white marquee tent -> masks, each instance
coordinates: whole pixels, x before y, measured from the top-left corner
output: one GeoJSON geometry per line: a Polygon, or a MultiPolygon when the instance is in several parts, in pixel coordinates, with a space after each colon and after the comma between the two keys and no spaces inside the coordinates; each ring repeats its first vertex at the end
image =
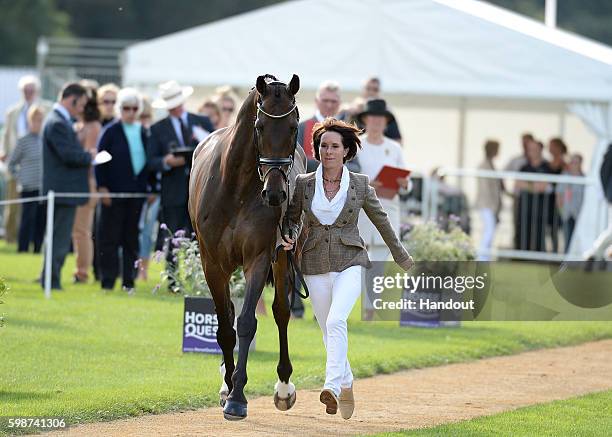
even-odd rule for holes
{"type": "MultiPolygon", "coordinates": [[[[251,84],[257,75],[270,71],[281,78],[288,78],[294,72],[299,74],[303,88],[314,89],[323,80],[333,78],[339,81],[345,90],[358,90],[365,75],[374,74],[383,78],[385,93],[427,96],[453,96],[462,98],[509,99],[558,102],[582,120],[598,140],[591,159],[591,177],[597,174],[605,148],[612,138],[612,48],[560,30],[548,28],[538,22],[486,3],[474,0],[296,0],[261,9],[130,46],[124,53],[124,83],[136,85],[153,85],[171,78],[194,85],[216,85],[224,83],[240,86],[251,84]]],[[[607,224],[607,211],[600,186],[588,187],[571,252],[576,255],[582,253],[607,224]]],[[[463,148],[464,127],[460,125],[458,147],[463,148]]]]}

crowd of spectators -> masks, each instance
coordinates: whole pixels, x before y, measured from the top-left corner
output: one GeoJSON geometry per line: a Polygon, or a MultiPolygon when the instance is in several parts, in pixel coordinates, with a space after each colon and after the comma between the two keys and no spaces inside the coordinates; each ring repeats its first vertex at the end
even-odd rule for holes
{"type": "MultiPolygon", "coordinates": [[[[164,238],[179,231],[191,236],[192,230],[187,208],[191,152],[210,132],[232,125],[240,102],[232,87],[221,87],[203,101],[195,114],[186,110],[185,104],[194,89],[172,80],[161,84],[154,100],[132,88],[121,88],[111,83],[102,85],[90,80],[67,84],[54,104],[40,98],[40,83],[36,77],[26,76],[18,83],[24,99],[8,110],[0,152],[0,159],[7,164],[8,172],[0,177],[0,188],[6,198],[35,198],[53,190],[58,193],[82,193],[81,197],[58,197],[55,202],[52,268],[52,287],[60,289],[59,273],[67,253],[72,249],[76,256],[75,283],[90,283],[92,274],[105,290],[113,289],[119,277],[124,290],[132,291],[137,277],[146,279],[151,252],[162,248],[164,238]],[[101,152],[107,152],[113,158],[107,162],[99,162],[101,152]],[[154,108],[165,113],[156,120],[154,108]],[[102,198],[87,193],[98,193],[102,198]]],[[[559,250],[559,235],[563,234],[566,247],[570,240],[582,202],[582,187],[577,185],[517,181],[509,192],[500,179],[481,179],[479,183],[475,206],[481,218],[480,259],[488,259],[487,251],[492,247],[504,195],[513,198],[515,249],[544,251],[547,234],[553,251],[559,250]]],[[[381,80],[372,76],[364,81],[361,95],[350,102],[343,102],[340,84],[332,81],[322,82],[315,94],[315,113],[302,119],[298,129],[298,141],[306,153],[309,171],[316,169],[312,140],[313,126],[329,116],[355,123],[362,129],[362,151],[348,166],[350,170],[367,174],[373,182],[384,165],[405,168],[400,130],[396,118],[381,95],[381,80]]],[[[548,144],[549,160],[544,159],[544,145],[529,133],[522,136],[522,153],[508,162],[504,170],[530,173],[582,175],[582,156],[569,154],[563,139],[553,137],[548,144]]],[[[18,252],[41,251],[45,228],[46,214],[44,201],[31,201],[7,206],[4,216],[4,237],[8,243],[17,243],[18,252]]],[[[488,140],[484,147],[484,157],[479,169],[496,170],[495,159],[501,149],[498,141],[488,140]]],[[[369,229],[363,228],[373,260],[387,258],[383,242],[369,229]]],[[[467,201],[462,193],[440,179],[442,188],[447,187],[449,196],[464,199],[458,211],[449,211],[449,216],[467,211],[467,201]]],[[[399,231],[399,204],[396,197],[386,202],[385,209],[399,231]]],[[[408,195],[408,180],[399,178],[400,195],[408,195]]],[[[167,252],[167,267],[175,269],[173,257],[167,252]]],[[[468,214],[464,214],[463,229],[470,230],[468,214]]],[[[168,288],[173,291],[176,285],[169,282],[168,288]]]]}

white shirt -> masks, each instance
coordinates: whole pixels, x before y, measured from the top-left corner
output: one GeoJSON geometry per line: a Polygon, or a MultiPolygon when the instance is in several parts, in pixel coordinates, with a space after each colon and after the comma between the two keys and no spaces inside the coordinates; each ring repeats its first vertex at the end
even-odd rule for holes
{"type": "Polygon", "coordinates": [[[367,134],[360,136],[362,148],[357,155],[361,166],[361,173],[368,175],[370,180],[374,180],[378,175],[381,169],[386,165],[401,168],[406,168],[401,147],[399,143],[387,137],[383,137],[383,142],[380,144],[372,144],[367,141],[367,134]]]}
{"type": "Polygon", "coordinates": [[[322,225],[330,225],[334,223],[342,210],[346,201],[348,189],[350,181],[349,172],[346,166],[343,166],[339,190],[330,202],[325,195],[322,172],[323,172],[322,165],[319,165],[315,173],[316,184],[315,185],[315,192],[311,207],[312,212],[322,225]]]}
{"type": "Polygon", "coordinates": [[[53,109],[58,111],[62,116],[68,123],[72,123],[72,118],[70,114],[66,108],[62,105],[58,103],[54,103],[53,105],[53,109]]]}
{"type": "Polygon", "coordinates": [[[18,117],[17,122],[16,128],[17,132],[17,138],[20,138],[24,136],[28,133],[28,128],[27,113],[30,107],[30,105],[26,102],[24,102],[22,109],[18,117]]]}
{"type": "MultiPolygon", "coordinates": [[[[185,139],[183,137],[180,123],[178,117],[171,116],[171,121],[177,137],[181,145],[181,146],[185,147],[186,145],[185,139]]],[[[185,110],[180,117],[187,129],[189,129],[188,118],[188,114],[185,110]]]]}

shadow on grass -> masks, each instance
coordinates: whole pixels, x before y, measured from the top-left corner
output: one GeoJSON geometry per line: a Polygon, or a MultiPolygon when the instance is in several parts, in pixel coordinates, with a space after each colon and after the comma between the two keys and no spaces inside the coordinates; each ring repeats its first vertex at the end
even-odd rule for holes
{"type": "Polygon", "coordinates": [[[59,323],[46,321],[34,320],[18,318],[7,316],[5,319],[5,323],[8,325],[32,328],[44,329],[53,330],[64,331],[75,330],[59,323]]]}
{"type": "Polygon", "coordinates": [[[35,400],[51,399],[53,396],[53,394],[49,392],[19,391],[4,391],[0,390],[0,403],[12,401],[35,400]]]}

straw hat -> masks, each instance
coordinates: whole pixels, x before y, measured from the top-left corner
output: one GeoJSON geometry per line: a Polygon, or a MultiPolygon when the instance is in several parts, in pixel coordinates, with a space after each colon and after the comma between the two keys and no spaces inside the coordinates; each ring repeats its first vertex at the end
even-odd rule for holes
{"type": "Polygon", "coordinates": [[[177,81],[173,80],[166,82],[159,85],[159,97],[153,101],[152,106],[159,109],[172,109],[178,107],[186,101],[188,97],[192,95],[194,90],[192,86],[181,87],[177,81]]]}

